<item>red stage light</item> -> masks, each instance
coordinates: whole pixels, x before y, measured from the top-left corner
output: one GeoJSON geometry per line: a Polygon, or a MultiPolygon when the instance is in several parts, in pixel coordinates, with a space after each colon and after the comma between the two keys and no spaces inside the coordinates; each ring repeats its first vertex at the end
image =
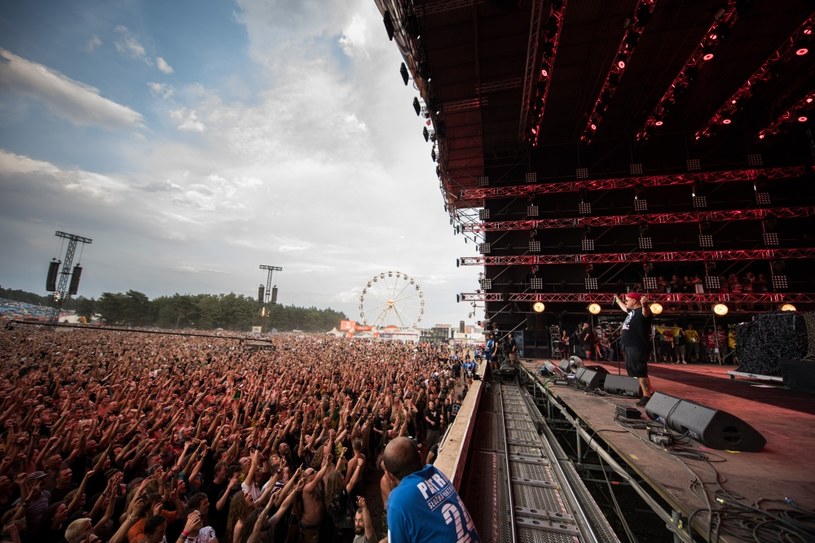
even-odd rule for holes
{"type": "Polygon", "coordinates": [[[541,72],[541,76],[544,78],[548,77],[548,71],[546,69],[542,69],[541,72]]]}
{"type": "Polygon", "coordinates": [[[658,120],[654,123],[656,127],[657,126],[661,126],[663,125],[663,121],[662,120],[658,120]]]}
{"type": "Polygon", "coordinates": [[[731,119],[726,118],[722,120],[722,124],[727,125],[731,124],[731,119]]]}
{"type": "Polygon", "coordinates": [[[714,54],[712,53],[707,53],[702,57],[704,61],[708,61],[712,59],[714,56],[714,54]]]}
{"type": "Polygon", "coordinates": [[[617,65],[619,69],[624,69],[626,65],[625,62],[626,61],[621,60],[619,61],[618,61],[617,65]]]}
{"type": "Polygon", "coordinates": [[[807,122],[808,118],[807,116],[803,115],[802,115],[797,118],[798,122],[805,123],[803,122],[807,122]]]}
{"type": "Polygon", "coordinates": [[[592,123],[590,126],[591,130],[596,130],[597,128],[596,124],[592,123]]]}
{"type": "Polygon", "coordinates": [[[759,133],[758,138],[762,140],[765,138],[766,134],[762,132],[763,133],[759,133]]]}
{"type": "Polygon", "coordinates": [[[796,52],[795,54],[798,56],[803,56],[807,54],[808,54],[809,51],[808,48],[799,48],[796,52]]]}

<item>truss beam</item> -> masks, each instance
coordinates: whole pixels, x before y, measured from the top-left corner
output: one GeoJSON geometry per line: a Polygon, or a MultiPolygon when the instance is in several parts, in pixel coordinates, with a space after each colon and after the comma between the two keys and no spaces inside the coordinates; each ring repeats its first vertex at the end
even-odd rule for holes
{"type": "Polygon", "coordinates": [[[815,259],[815,248],[800,248],[787,249],[730,250],[708,251],[639,252],[619,253],[535,255],[461,257],[457,261],[457,266],[500,266],[523,265],[583,264],[664,262],[691,261],[764,260],[807,259],[815,259]]]}
{"type": "MultiPolygon", "coordinates": [[[[713,292],[711,293],[648,293],[649,302],[657,302],[663,304],[707,304],[725,302],[742,304],[751,303],[797,303],[806,304],[815,303],[815,293],[725,293],[713,292]]],[[[511,293],[491,292],[461,293],[458,298],[463,302],[528,302],[561,303],[591,303],[610,304],[615,293],[607,292],[553,293],[535,293],[525,292],[511,293]]]]}
{"type": "Polygon", "coordinates": [[[473,233],[543,229],[575,228],[588,226],[599,227],[645,224],[677,224],[684,223],[751,220],[761,220],[768,217],[781,218],[795,218],[815,216],[815,205],[806,207],[761,208],[753,209],[711,211],[701,212],[683,212],[629,215],[568,217],[549,219],[529,219],[510,221],[483,222],[464,224],[460,226],[461,232],[473,233]]]}
{"type": "Polygon", "coordinates": [[[537,194],[546,194],[601,190],[629,189],[665,186],[687,185],[699,183],[752,182],[759,180],[774,180],[794,178],[802,176],[807,172],[807,167],[803,166],[787,167],[684,173],[650,176],[635,176],[588,180],[566,180],[555,182],[494,187],[479,187],[460,190],[460,200],[480,200],[498,198],[531,196],[537,194]]]}

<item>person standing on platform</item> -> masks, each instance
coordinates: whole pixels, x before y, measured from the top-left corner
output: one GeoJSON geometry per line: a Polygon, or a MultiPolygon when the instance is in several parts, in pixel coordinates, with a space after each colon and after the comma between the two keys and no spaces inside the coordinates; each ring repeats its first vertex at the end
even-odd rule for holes
{"type": "Polygon", "coordinates": [[[625,355],[626,367],[628,375],[637,378],[643,397],[637,402],[637,406],[645,406],[650,399],[653,392],[648,375],[647,358],[648,360],[652,315],[646,303],[648,297],[635,292],[625,294],[624,301],[615,295],[614,301],[627,315],[622,326],[622,332],[620,343],[625,355]]]}
{"type": "Polygon", "coordinates": [[[686,338],[687,356],[688,363],[696,363],[700,361],[700,336],[697,330],[694,329],[693,324],[689,323],[684,332],[686,338]]]}
{"type": "Polygon", "coordinates": [[[385,474],[394,486],[387,499],[388,543],[455,542],[479,543],[480,539],[473,521],[452,483],[444,474],[432,465],[422,466],[419,452],[416,443],[407,437],[397,437],[386,446],[383,457],[385,474]]]}

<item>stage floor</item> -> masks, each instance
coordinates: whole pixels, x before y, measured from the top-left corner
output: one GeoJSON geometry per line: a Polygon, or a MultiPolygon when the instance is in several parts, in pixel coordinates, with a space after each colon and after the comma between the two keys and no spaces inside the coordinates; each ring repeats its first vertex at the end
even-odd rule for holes
{"type": "MultiPolygon", "coordinates": [[[[714,510],[725,508],[733,498],[743,497],[745,504],[761,503],[765,508],[781,508],[785,506],[767,500],[789,500],[812,513],[815,509],[815,396],[786,389],[778,383],[733,378],[726,372],[736,370],[734,366],[649,363],[649,372],[654,390],[730,413],[752,426],[766,438],[767,444],[761,452],[739,452],[713,449],[691,440],[681,447],[690,454],[671,454],[672,448],[666,449],[649,441],[645,430],[627,429],[613,420],[617,404],[635,407],[636,399],[624,396],[598,394],[563,385],[548,384],[549,392],[586,424],[588,432],[612,450],[676,511],[687,517],[693,515],[695,527],[701,521],[706,529],[710,499],[714,510]]],[[[585,365],[601,365],[612,374],[625,373],[624,363],[621,369],[616,362],[585,361],[585,365]]],[[[525,360],[524,366],[537,375],[544,360],[525,360]]],[[[646,420],[645,408],[638,408],[646,420]]],[[[546,376],[537,376],[540,381],[546,381],[546,376]]],[[[556,366],[560,360],[551,360],[556,366]]]]}

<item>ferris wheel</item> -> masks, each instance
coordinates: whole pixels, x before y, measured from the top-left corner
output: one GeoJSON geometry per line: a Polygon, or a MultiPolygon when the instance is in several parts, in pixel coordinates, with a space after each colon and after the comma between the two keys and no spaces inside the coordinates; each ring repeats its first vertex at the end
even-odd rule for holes
{"type": "Polygon", "coordinates": [[[424,297],[420,285],[411,277],[399,271],[387,271],[373,276],[362,290],[359,306],[361,320],[364,324],[379,327],[393,325],[403,328],[415,327],[421,320],[424,312],[424,297]]]}

